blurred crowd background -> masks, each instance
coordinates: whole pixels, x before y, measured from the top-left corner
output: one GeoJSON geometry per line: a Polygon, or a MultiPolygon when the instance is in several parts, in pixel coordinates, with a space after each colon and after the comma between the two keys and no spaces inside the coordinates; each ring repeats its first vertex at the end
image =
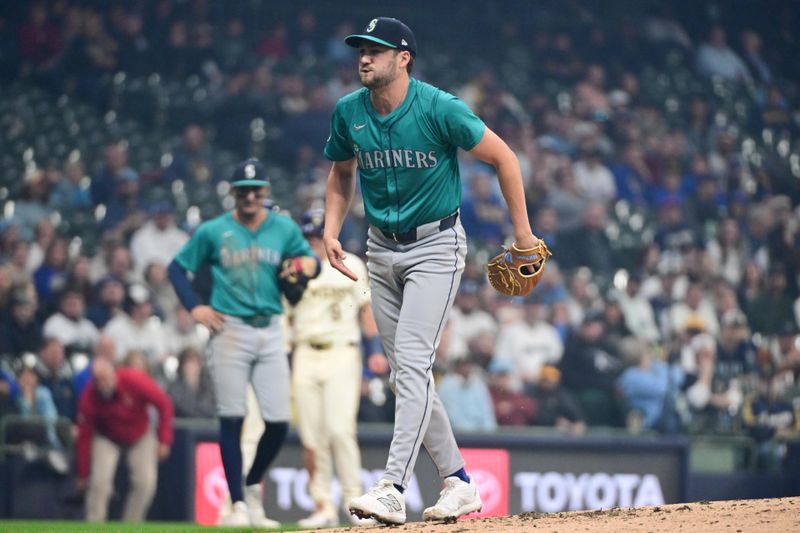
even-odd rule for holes
{"type": "MultiPolygon", "coordinates": [[[[470,242],[468,265],[436,362],[439,391],[457,431],[494,431],[500,426],[549,426],[577,435],[603,427],[638,433],[743,435],[754,441],[762,468],[779,468],[786,441],[800,432],[800,279],[800,63],[797,58],[800,3],[771,1],[513,1],[477,2],[454,9],[452,3],[430,0],[425,6],[355,6],[207,0],[51,1],[3,2],[0,10],[0,352],[4,357],[0,389],[0,414],[74,420],[77,398],[88,380],[87,361],[98,356],[150,372],[172,396],[178,417],[214,417],[213,402],[204,363],[205,335],[179,306],[164,268],[199,223],[232,207],[227,179],[237,160],[259,156],[270,169],[273,208],[295,215],[322,205],[329,163],[321,156],[335,100],[358,87],[355,52],[342,41],[376,15],[394,15],[413,27],[420,47],[413,75],[459,96],[515,150],[521,163],[533,229],[556,254],[531,297],[509,300],[488,288],[482,266],[512,232],[492,169],[462,153],[463,220],[470,242]]],[[[391,422],[394,406],[386,378],[364,373],[360,420],[391,422]]],[[[363,255],[366,227],[358,200],[342,234],[346,249],[363,255]]],[[[68,449],[70,432],[47,431],[48,447],[68,449]]]]}

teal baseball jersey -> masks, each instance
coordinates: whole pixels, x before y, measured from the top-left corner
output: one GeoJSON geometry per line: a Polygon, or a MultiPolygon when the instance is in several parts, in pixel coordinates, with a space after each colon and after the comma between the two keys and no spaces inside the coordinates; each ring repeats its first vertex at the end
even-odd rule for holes
{"type": "Polygon", "coordinates": [[[345,161],[356,157],[368,223],[385,231],[402,233],[423,224],[444,218],[456,211],[461,203],[461,186],[456,149],[470,150],[479,143],[485,130],[485,125],[459,98],[411,77],[407,94],[402,104],[390,114],[382,117],[373,109],[368,88],[363,88],[340,98],[332,115],[330,136],[324,150],[325,157],[334,161],[345,161]]]}
{"type": "Polygon", "coordinates": [[[175,259],[180,266],[194,273],[205,263],[210,264],[213,283],[210,306],[223,314],[244,317],[280,314],[283,310],[278,280],[283,260],[290,257],[314,255],[299,227],[291,218],[271,211],[267,219],[253,232],[235,220],[232,213],[227,213],[200,225],[192,237],[179,252],[175,259]]]}

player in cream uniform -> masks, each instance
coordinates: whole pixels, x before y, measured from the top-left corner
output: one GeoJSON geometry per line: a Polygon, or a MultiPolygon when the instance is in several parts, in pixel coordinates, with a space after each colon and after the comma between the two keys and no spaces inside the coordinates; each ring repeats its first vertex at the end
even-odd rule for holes
{"type": "MultiPolygon", "coordinates": [[[[332,496],[331,483],[334,463],[341,486],[343,504],[362,493],[360,452],[356,438],[356,425],[362,373],[362,354],[361,343],[363,331],[368,354],[367,366],[375,373],[386,373],[389,366],[383,354],[371,309],[367,270],[363,261],[352,253],[347,260],[348,266],[359,274],[359,281],[355,283],[341,275],[328,263],[322,238],[324,211],[317,208],[305,214],[301,223],[303,234],[322,263],[320,275],[309,282],[302,298],[290,311],[294,345],[292,368],[292,388],[296,409],[298,431],[306,453],[306,465],[309,471],[309,492],[316,505],[315,513],[297,523],[302,527],[322,527],[339,525],[339,516],[332,496]]],[[[353,525],[375,524],[349,515],[353,525]]]]}

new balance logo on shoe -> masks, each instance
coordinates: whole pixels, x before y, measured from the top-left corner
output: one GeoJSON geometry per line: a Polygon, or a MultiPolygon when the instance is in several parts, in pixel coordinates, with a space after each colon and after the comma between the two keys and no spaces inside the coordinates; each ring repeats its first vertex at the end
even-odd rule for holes
{"type": "Polygon", "coordinates": [[[393,512],[398,512],[402,511],[402,505],[394,495],[390,494],[376,499],[383,504],[388,509],[393,512]]]}

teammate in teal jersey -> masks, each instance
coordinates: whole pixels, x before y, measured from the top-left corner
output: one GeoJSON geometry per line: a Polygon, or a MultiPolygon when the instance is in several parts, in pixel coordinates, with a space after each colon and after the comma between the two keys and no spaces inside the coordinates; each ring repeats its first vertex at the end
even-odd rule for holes
{"type": "Polygon", "coordinates": [[[364,87],[340,99],[335,108],[324,153],[333,163],[327,185],[324,241],[330,264],[354,280],[338,237],[354,194],[356,168],[359,174],[369,228],[367,256],[374,314],[391,368],[391,382],[397,397],[394,432],[384,477],[374,488],[349,503],[349,509],[355,516],[373,518],[388,524],[403,524],[406,519],[403,492],[411,477],[421,444],[427,448],[445,484],[437,503],[423,511],[424,520],[447,520],[480,510],[482,503],[474,483],[467,474],[446,413],[436,393],[431,371],[437,347],[465,265],[466,238],[458,217],[461,189],[457,158],[458,147],[494,166],[513,222],[516,246],[526,250],[538,242],[529,225],[519,162],[511,149],[456,97],[410,77],[417,50],[413,32],[399,20],[381,17],[371,20],[361,34],[347,36],[346,43],[359,49],[359,76],[364,87]]]}
{"type": "Polygon", "coordinates": [[[232,183],[236,203],[233,211],[201,224],[169,266],[170,278],[181,301],[195,320],[208,328],[213,334],[209,344],[209,354],[220,424],[220,451],[233,506],[223,525],[265,527],[278,527],[279,523],[265,517],[261,481],[269,465],[280,450],[288,430],[290,393],[289,368],[281,333],[280,315],[283,311],[278,280],[300,270],[310,278],[319,274],[319,263],[297,225],[291,218],[264,208],[268,184],[265,168],[258,160],[248,159],[237,166],[232,183]],[[243,484],[240,435],[246,410],[246,393],[248,381],[252,383],[266,427],[258,445],[255,458],[243,484]],[[210,265],[213,286],[209,305],[200,304],[186,273],[197,272],[202,265],[210,265]],[[288,258],[296,258],[287,269],[281,265],[288,258]]]}

